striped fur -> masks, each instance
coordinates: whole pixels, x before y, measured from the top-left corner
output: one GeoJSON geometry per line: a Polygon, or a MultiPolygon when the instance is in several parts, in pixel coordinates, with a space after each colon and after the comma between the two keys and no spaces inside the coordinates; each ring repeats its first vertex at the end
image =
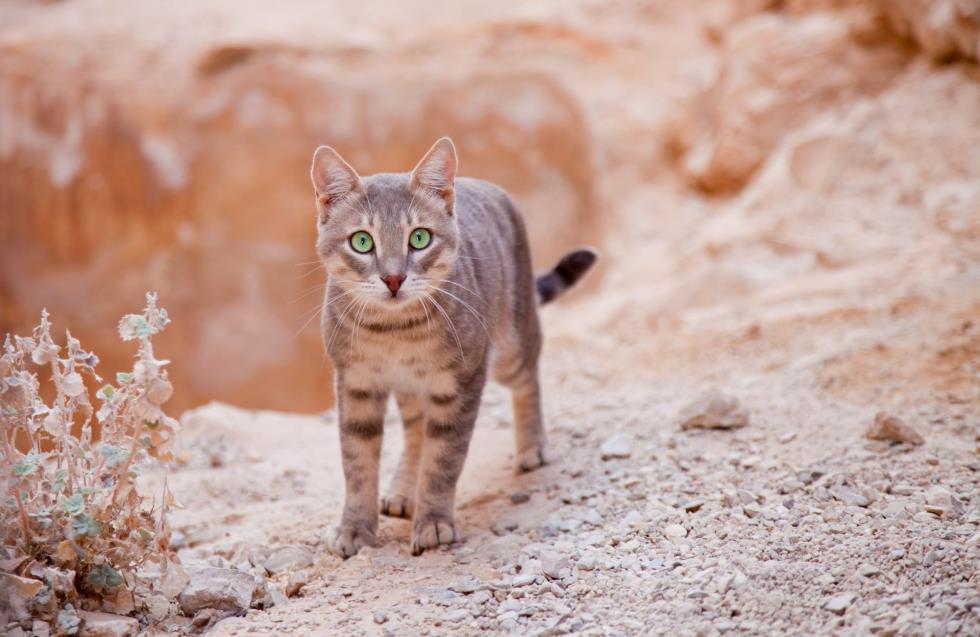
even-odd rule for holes
{"type": "Polygon", "coordinates": [[[529,471],[547,462],[537,367],[542,341],[536,306],[553,298],[576,282],[595,261],[595,252],[581,250],[564,257],[555,269],[536,280],[532,271],[529,245],[522,218],[509,196],[497,186],[480,180],[456,178],[456,152],[449,139],[440,139],[410,174],[378,174],[363,179],[333,150],[322,146],[315,154],[312,172],[318,215],[317,250],[329,276],[322,314],[322,328],[326,350],[334,364],[346,498],[341,522],[329,538],[331,550],[346,558],[376,541],[379,507],[378,468],[385,410],[390,395],[396,400],[404,427],[405,447],[392,483],[380,503],[381,514],[413,518],[411,550],[415,554],[458,539],[453,519],[456,486],[465,458],[488,375],[512,389],[517,471],[529,471]],[[349,238],[359,230],[371,234],[374,250],[362,255],[350,247],[349,238]],[[432,244],[416,251],[408,241],[415,228],[429,229],[432,244]],[[405,279],[394,293],[381,278],[405,279]]]}

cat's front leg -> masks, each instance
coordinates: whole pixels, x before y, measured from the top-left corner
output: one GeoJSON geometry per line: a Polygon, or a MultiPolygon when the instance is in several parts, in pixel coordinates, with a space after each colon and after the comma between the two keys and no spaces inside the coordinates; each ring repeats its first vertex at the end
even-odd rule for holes
{"type": "Polygon", "coordinates": [[[404,449],[387,494],[381,499],[381,512],[387,516],[407,518],[412,517],[425,423],[424,404],[418,397],[411,395],[397,394],[396,398],[403,426],[404,449]]]}
{"type": "Polygon", "coordinates": [[[453,378],[452,389],[435,390],[426,397],[427,414],[418,481],[411,544],[412,555],[420,555],[424,550],[455,542],[458,538],[454,522],[454,510],[456,487],[467,453],[475,422],[486,377],[485,365],[453,378]]]}
{"type": "Polygon", "coordinates": [[[380,456],[387,392],[367,385],[361,386],[347,379],[345,375],[339,373],[337,386],[340,442],[346,489],[345,504],[340,524],[333,530],[329,539],[329,546],[332,551],[345,559],[357,553],[362,547],[375,545],[378,522],[378,490],[380,456]]]}

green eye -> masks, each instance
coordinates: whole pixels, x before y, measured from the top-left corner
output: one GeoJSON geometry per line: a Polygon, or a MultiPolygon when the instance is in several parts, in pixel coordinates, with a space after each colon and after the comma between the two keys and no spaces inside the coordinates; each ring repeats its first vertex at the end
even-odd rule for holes
{"type": "Polygon", "coordinates": [[[418,228],[413,230],[410,236],[410,244],[413,248],[418,250],[426,248],[431,243],[431,233],[426,229],[422,228],[418,228]]]}
{"type": "Polygon", "coordinates": [[[350,236],[350,245],[357,253],[370,253],[374,245],[373,239],[370,234],[364,231],[359,231],[350,236]]]}

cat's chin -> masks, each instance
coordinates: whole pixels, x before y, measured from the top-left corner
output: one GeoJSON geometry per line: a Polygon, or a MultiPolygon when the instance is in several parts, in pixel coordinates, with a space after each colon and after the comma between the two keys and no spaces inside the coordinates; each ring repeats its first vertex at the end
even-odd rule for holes
{"type": "Polygon", "coordinates": [[[395,297],[386,297],[381,299],[377,299],[372,303],[373,307],[383,311],[392,312],[401,312],[419,303],[421,298],[415,295],[405,296],[400,294],[395,297]]]}

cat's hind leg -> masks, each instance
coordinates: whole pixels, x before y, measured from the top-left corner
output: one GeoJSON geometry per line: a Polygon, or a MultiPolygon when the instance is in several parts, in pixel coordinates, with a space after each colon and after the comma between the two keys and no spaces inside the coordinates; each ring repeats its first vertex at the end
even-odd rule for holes
{"type": "Polygon", "coordinates": [[[381,501],[381,514],[393,517],[411,518],[414,508],[414,497],[416,489],[424,430],[425,420],[422,401],[411,395],[398,394],[396,398],[403,426],[404,446],[400,460],[387,492],[381,501]]]}
{"type": "Polygon", "coordinates": [[[542,414],[540,385],[538,377],[538,358],[539,346],[526,348],[516,345],[503,348],[494,366],[494,376],[497,381],[511,390],[514,423],[515,445],[515,474],[531,471],[547,463],[546,438],[542,414]]]}

